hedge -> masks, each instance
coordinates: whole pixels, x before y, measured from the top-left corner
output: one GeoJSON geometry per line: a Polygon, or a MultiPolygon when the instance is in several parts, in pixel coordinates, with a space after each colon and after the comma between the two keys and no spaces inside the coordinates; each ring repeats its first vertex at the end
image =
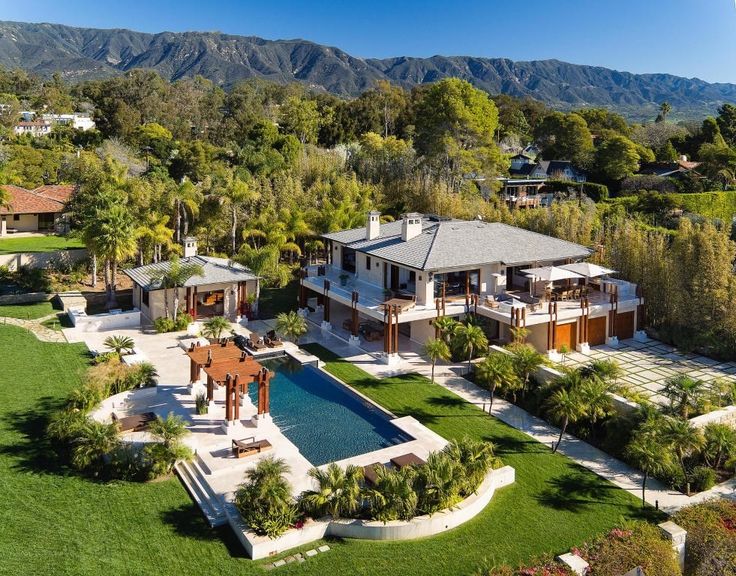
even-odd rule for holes
{"type": "Polygon", "coordinates": [[[689,193],[685,194],[681,193],[674,194],[678,203],[685,211],[695,213],[711,219],[719,219],[725,223],[729,223],[736,214],[736,192],[732,191],[721,191],[717,192],[689,193]]]}

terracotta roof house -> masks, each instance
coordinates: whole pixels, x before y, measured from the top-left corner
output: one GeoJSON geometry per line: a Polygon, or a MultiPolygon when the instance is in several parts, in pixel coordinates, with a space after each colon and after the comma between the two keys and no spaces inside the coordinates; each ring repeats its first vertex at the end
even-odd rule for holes
{"type": "Polygon", "coordinates": [[[44,120],[34,120],[30,121],[20,121],[14,128],[14,133],[17,135],[29,134],[34,137],[44,136],[50,134],[52,129],[52,123],[44,120]]]}
{"type": "Polygon", "coordinates": [[[302,268],[298,303],[303,314],[314,316],[327,329],[350,331],[340,337],[364,338],[368,342],[383,340],[383,352],[387,358],[399,353],[399,338],[421,344],[437,335],[432,321],[445,315],[459,320],[469,313],[485,317],[489,339],[507,343],[511,337],[511,328],[524,326],[528,331],[528,341],[542,352],[558,350],[564,346],[570,350],[632,337],[641,322],[643,301],[636,285],[606,277],[586,277],[561,271],[564,280],[544,281],[546,267],[560,267],[585,260],[593,254],[591,249],[577,244],[501,223],[457,220],[432,215],[406,214],[401,220],[380,224],[380,213],[370,212],[365,227],[323,234],[328,257],[327,264],[302,268]],[[525,271],[535,268],[534,277],[525,271]]]}
{"type": "MultiPolygon", "coordinates": [[[[241,316],[252,317],[257,309],[257,299],[259,292],[259,278],[246,267],[227,259],[198,255],[196,238],[188,237],[183,240],[184,250],[183,256],[180,260],[181,265],[194,264],[202,266],[203,276],[191,276],[179,290],[181,298],[181,307],[195,319],[224,316],[234,319],[241,316]]],[[[124,273],[133,280],[133,305],[140,310],[143,321],[151,323],[166,314],[164,292],[156,278],[159,273],[169,270],[172,262],[164,261],[124,270],[124,273]]],[[[169,303],[173,302],[173,290],[169,291],[169,303]]]]}
{"type": "Polygon", "coordinates": [[[55,232],[62,233],[68,231],[68,221],[65,215],[65,206],[75,189],[74,185],[44,185],[33,190],[11,185],[4,185],[0,187],[8,193],[9,201],[7,206],[0,206],[0,236],[15,232],[55,232]]]}

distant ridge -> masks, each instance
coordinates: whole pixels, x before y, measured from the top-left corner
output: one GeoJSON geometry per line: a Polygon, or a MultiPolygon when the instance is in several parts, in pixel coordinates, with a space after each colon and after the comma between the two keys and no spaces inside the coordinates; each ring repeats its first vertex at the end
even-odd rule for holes
{"type": "Polygon", "coordinates": [[[514,96],[535,98],[555,108],[608,107],[634,118],[652,118],[660,102],[667,101],[673,106],[675,116],[702,116],[713,113],[723,102],[736,102],[736,85],[712,83],[665,74],[633,74],[600,67],[571,64],[554,60],[519,62],[498,58],[453,57],[364,59],[354,57],[339,49],[301,40],[266,40],[258,37],[229,35],[216,32],[144,33],[121,29],[76,28],[63,25],[13,22],[0,22],[0,66],[18,68],[46,76],[58,71],[70,82],[107,77],[135,68],[153,69],[169,80],[201,75],[220,85],[229,86],[243,79],[258,77],[278,82],[297,82],[341,96],[355,96],[374,85],[376,80],[385,79],[407,88],[451,76],[462,78],[493,94],[504,93],[514,96]]]}

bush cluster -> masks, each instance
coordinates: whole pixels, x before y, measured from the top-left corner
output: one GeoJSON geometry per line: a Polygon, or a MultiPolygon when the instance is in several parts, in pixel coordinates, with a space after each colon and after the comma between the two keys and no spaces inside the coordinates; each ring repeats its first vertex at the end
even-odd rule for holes
{"type": "Polygon", "coordinates": [[[684,508],[674,515],[672,520],[688,532],[686,543],[686,563],[685,572],[686,576],[736,576],[736,503],[726,500],[714,500],[684,508]]]}
{"type": "Polygon", "coordinates": [[[177,316],[176,320],[166,317],[157,318],[154,322],[154,329],[159,333],[164,333],[181,331],[186,330],[189,325],[194,321],[191,315],[185,312],[181,312],[177,316]]]}

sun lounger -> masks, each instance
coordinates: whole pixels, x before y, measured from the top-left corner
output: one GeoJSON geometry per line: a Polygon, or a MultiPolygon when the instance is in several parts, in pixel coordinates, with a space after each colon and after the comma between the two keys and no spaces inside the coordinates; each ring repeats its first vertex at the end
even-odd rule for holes
{"type": "Polygon", "coordinates": [[[375,485],[377,481],[377,477],[376,468],[384,466],[380,463],[376,462],[363,467],[363,475],[366,483],[373,484],[375,485]]]}
{"type": "Polygon", "coordinates": [[[252,437],[239,440],[233,439],[232,442],[232,451],[234,456],[241,458],[253,455],[271,449],[272,445],[266,440],[255,440],[255,437],[252,437]]]}
{"type": "Polygon", "coordinates": [[[408,466],[423,466],[426,462],[413,453],[409,453],[391,459],[391,463],[397,468],[402,468],[408,466]]]}
{"type": "Polygon", "coordinates": [[[155,421],[157,417],[155,413],[151,412],[144,412],[146,413],[137,414],[121,418],[118,418],[113,412],[112,416],[112,420],[118,424],[120,432],[126,432],[130,431],[137,432],[146,430],[151,422],[155,421]]]}
{"type": "Polygon", "coordinates": [[[264,339],[264,343],[270,348],[274,348],[278,347],[283,346],[282,340],[276,335],[275,331],[271,330],[266,335],[264,339]]]}
{"type": "Polygon", "coordinates": [[[264,340],[257,334],[253,332],[250,337],[249,347],[255,350],[262,350],[268,347],[264,340]]]}

